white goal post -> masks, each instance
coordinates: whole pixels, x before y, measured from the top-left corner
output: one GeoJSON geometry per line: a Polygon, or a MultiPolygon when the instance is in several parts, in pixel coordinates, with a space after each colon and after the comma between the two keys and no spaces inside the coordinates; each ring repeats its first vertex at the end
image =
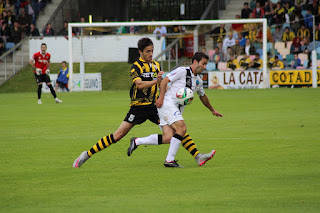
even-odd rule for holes
{"type": "MultiPolygon", "coordinates": [[[[258,23],[262,24],[263,28],[263,47],[262,45],[263,55],[262,59],[263,61],[263,88],[270,88],[269,74],[267,68],[267,19],[262,19],[243,19],[221,20],[202,20],[180,21],[164,21],[142,22],[114,22],[92,23],[69,23],[68,27],[69,49],[69,65],[70,77],[69,79],[72,83],[73,75],[73,59],[72,50],[73,46],[72,37],[72,28],[79,28],[88,27],[92,28],[97,27],[110,27],[143,26],[171,26],[178,25],[182,26],[193,25],[206,25],[229,24],[235,24],[258,23]]],[[[195,52],[200,51],[198,47],[198,33],[196,30],[193,32],[194,38],[194,48],[193,48],[195,52]]],[[[140,36],[143,37],[143,34],[140,36]]]]}

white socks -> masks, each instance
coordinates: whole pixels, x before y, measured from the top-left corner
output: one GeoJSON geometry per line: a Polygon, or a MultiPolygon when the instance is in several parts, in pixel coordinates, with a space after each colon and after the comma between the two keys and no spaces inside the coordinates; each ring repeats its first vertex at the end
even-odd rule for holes
{"type": "Polygon", "coordinates": [[[177,153],[180,146],[180,145],[182,138],[180,135],[176,134],[171,138],[170,143],[170,145],[166,159],[167,162],[171,162],[175,160],[175,156],[177,153]]]}
{"type": "Polygon", "coordinates": [[[158,134],[152,134],[152,135],[145,137],[141,138],[137,138],[135,141],[135,142],[137,146],[140,145],[158,145],[158,134]]]}

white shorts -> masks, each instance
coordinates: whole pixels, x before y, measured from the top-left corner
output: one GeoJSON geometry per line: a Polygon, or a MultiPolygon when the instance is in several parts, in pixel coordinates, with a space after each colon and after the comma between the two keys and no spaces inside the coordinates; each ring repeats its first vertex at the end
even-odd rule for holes
{"type": "Polygon", "coordinates": [[[175,122],[180,120],[184,120],[182,115],[184,110],[185,106],[181,106],[179,107],[175,105],[164,105],[160,108],[158,108],[158,112],[160,121],[160,126],[169,125],[169,126],[175,122]]]}

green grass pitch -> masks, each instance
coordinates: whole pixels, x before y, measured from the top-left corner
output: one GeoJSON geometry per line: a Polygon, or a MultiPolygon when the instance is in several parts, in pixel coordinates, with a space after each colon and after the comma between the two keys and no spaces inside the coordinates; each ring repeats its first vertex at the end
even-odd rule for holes
{"type": "Polygon", "coordinates": [[[188,132],[193,138],[200,152],[208,152],[216,148],[216,156],[202,167],[197,166],[191,155],[181,146],[176,158],[184,168],[165,168],[163,164],[169,145],[141,146],[128,158],[126,152],[131,137],[160,133],[160,129],[149,121],[136,127],[119,142],[96,154],[80,168],[72,168],[73,161],[82,151],[90,149],[100,138],[113,132],[123,120],[129,108],[128,91],[118,91],[59,93],[58,97],[65,101],[61,104],[55,104],[51,94],[43,94],[42,105],[37,105],[36,90],[31,93],[0,93],[0,212],[7,212],[240,212],[319,212],[320,206],[320,89],[220,90],[205,90],[214,107],[223,114],[224,118],[216,118],[205,108],[197,97],[186,109],[184,115],[188,128],[188,132]]]}

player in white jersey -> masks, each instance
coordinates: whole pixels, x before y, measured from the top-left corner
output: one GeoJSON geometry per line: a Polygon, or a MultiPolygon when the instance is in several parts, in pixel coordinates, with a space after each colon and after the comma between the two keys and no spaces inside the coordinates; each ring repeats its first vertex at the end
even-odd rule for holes
{"type": "MultiPolygon", "coordinates": [[[[185,106],[178,106],[176,99],[176,92],[181,88],[188,87],[198,94],[203,104],[210,110],[212,114],[218,117],[224,116],[214,109],[213,108],[203,89],[203,83],[201,79],[198,75],[205,69],[208,61],[208,56],[201,52],[196,52],[192,59],[192,65],[189,67],[179,67],[168,74],[160,83],[160,95],[156,103],[158,110],[160,121],[160,125],[163,131],[172,135],[168,154],[164,163],[165,167],[181,167],[175,160],[175,156],[179,148],[181,141],[185,140],[186,130],[186,126],[182,114],[185,106]],[[171,85],[167,90],[167,84],[171,81],[171,85]]],[[[214,149],[210,154],[204,158],[199,153],[196,157],[202,157],[199,161],[195,158],[197,162],[201,167],[206,161],[211,159],[215,153],[214,149]]],[[[140,139],[139,145],[148,144],[146,140],[151,139],[151,136],[143,138],[138,138],[132,141],[128,150],[129,152],[130,147],[134,147],[132,151],[134,150],[136,146],[131,144],[137,144],[137,140],[140,139]]],[[[189,148],[192,149],[192,144],[189,148]]]]}
{"type": "Polygon", "coordinates": [[[190,67],[179,67],[171,72],[167,75],[169,82],[172,82],[171,86],[167,90],[164,97],[162,108],[158,108],[158,111],[160,119],[160,126],[166,125],[170,125],[175,122],[179,120],[183,120],[182,115],[186,105],[182,106],[178,106],[177,103],[176,94],[179,89],[186,87],[191,87],[194,93],[198,93],[199,97],[206,95],[203,89],[203,81],[198,75],[194,75],[190,67]],[[191,79],[191,85],[187,86],[187,78],[191,79]],[[188,75],[189,72],[189,77],[188,75]]]}

